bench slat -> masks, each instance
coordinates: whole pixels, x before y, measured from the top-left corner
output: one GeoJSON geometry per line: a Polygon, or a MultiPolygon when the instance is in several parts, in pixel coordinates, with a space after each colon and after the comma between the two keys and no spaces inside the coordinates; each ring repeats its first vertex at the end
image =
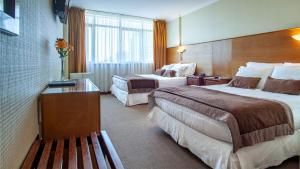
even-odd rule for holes
{"type": "Polygon", "coordinates": [[[75,137],[71,137],[69,141],[69,155],[68,168],[71,169],[77,169],[77,154],[76,145],[76,141],[75,137]]]}
{"type": "Polygon", "coordinates": [[[45,146],[40,160],[38,165],[38,169],[45,169],[47,168],[48,160],[50,155],[52,144],[52,140],[48,140],[45,142],[45,146]]]}
{"type": "Polygon", "coordinates": [[[33,162],[36,156],[38,150],[40,146],[40,140],[35,140],[30,149],[28,155],[27,155],[25,160],[21,168],[21,169],[25,169],[32,168],[33,162]]]}
{"type": "Polygon", "coordinates": [[[106,131],[101,131],[101,136],[103,141],[104,147],[106,151],[108,159],[110,163],[112,169],[124,169],[124,168],[120,159],[111,141],[110,140],[108,135],[106,131]]]}
{"type": "Polygon", "coordinates": [[[62,169],[63,159],[64,144],[64,140],[58,140],[58,141],[55,153],[54,160],[53,169],[62,169]]]}
{"type": "Polygon", "coordinates": [[[91,138],[94,151],[96,159],[97,164],[99,169],[107,169],[107,167],[105,159],[101,148],[99,142],[97,135],[94,131],[92,134],[91,132],[91,138]]]}
{"type": "Polygon", "coordinates": [[[93,169],[93,166],[92,165],[90,153],[88,145],[86,138],[87,137],[80,137],[81,146],[82,154],[83,165],[84,169],[93,169]]]}

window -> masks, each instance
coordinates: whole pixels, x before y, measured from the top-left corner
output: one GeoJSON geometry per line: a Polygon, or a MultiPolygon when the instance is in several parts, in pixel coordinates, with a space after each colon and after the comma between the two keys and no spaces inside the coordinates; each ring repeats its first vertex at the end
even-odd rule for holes
{"type": "Polygon", "coordinates": [[[121,15],[115,14],[111,14],[100,12],[96,12],[88,11],[86,14],[86,55],[88,64],[89,63],[153,63],[153,24],[152,20],[148,19],[141,18],[121,15]]]}

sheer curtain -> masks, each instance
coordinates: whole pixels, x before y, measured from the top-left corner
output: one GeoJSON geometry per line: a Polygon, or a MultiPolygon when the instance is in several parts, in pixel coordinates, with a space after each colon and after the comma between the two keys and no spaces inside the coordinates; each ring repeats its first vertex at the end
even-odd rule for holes
{"type": "Polygon", "coordinates": [[[86,54],[87,70],[93,74],[93,81],[100,89],[100,90],[105,92],[109,91],[112,84],[112,76],[117,74],[118,75],[148,74],[153,72],[154,67],[153,60],[153,21],[149,19],[113,14],[99,12],[87,11],[86,14],[86,54]]]}

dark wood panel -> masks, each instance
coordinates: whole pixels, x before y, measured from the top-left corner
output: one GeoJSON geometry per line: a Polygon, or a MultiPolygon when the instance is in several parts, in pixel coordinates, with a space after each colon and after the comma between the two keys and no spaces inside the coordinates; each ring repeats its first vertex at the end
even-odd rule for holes
{"type": "MultiPolygon", "coordinates": [[[[275,63],[288,62],[300,62],[300,42],[293,39],[291,36],[300,33],[300,28],[294,28],[285,30],[242,37],[222,40],[191,45],[187,45],[182,57],[182,63],[191,62],[197,62],[197,73],[204,73],[211,75],[231,76],[235,74],[239,67],[250,61],[275,63]]],[[[167,48],[167,64],[176,63],[180,62],[179,55],[176,51],[177,47],[167,48]]]]}

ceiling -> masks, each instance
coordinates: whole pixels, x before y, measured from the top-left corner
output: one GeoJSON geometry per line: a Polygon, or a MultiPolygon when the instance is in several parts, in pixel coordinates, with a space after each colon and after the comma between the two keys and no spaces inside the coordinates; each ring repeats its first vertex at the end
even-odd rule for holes
{"type": "Polygon", "coordinates": [[[218,0],[70,0],[70,6],[74,6],[92,10],[124,14],[128,15],[137,16],[155,19],[160,19],[171,20],[196,10],[200,8],[215,2],[218,0]]]}

